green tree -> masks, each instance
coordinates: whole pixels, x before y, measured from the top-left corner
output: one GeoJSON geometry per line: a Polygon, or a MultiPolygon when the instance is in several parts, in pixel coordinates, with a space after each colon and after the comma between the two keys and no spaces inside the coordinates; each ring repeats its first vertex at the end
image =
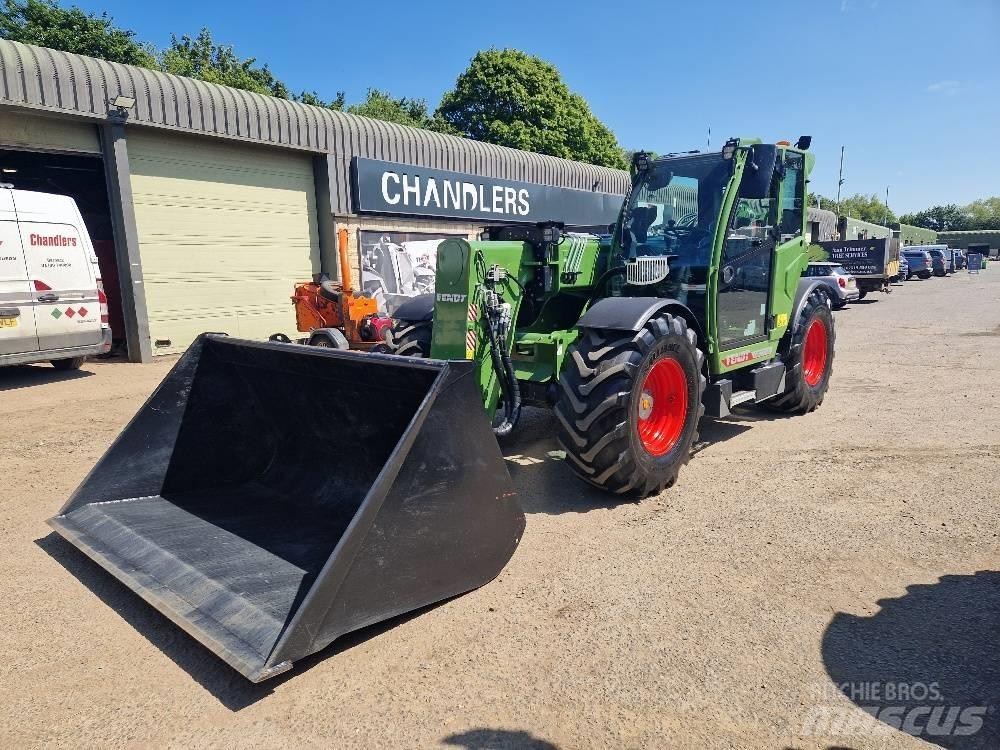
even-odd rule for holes
{"type": "Polygon", "coordinates": [[[876,194],[866,195],[856,194],[857,195],[841,198],[839,214],[868,222],[885,226],[897,223],[898,219],[893,211],[887,208],[886,203],[876,194]]]}
{"type": "Polygon", "coordinates": [[[155,53],[151,46],[135,40],[135,32],[117,27],[105,12],[98,16],[84,11],[77,7],[62,8],[53,0],[3,0],[0,10],[0,37],[11,40],[94,57],[105,60],[151,68],[157,68],[155,53]]]}
{"type": "Polygon", "coordinates": [[[338,111],[344,111],[346,99],[344,91],[339,91],[334,99],[328,102],[322,100],[315,91],[304,92],[300,94],[292,96],[294,100],[305,104],[322,107],[338,111]]]}
{"type": "Polygon", "coordinates": [[[968,228],[977,230],[992,229],[1000,229],[1000,196],[995,196],[974,201],[963,208],[963,212],[967,214],[968,228]]]}
{"type": "Polygon", "coordinates": [[[939,231],[957,231],[969,229],[969,217],[963,209],[954,204],[935,206],[913,214],[908,214],[900,217],[900,222],[939,231]]]}
{"type": "Polygon", "coordinates": [[[216,44],[208,28],[203,28],[195,39],[187,35],[179,38],[172,34],[171,46],[160,55],[161,68],[168,73],[196,78],[205,81],[287,99],[292,98],[286,85],[274,76],[267,65],[258,65],[255,57],[242,59],[235,52],[232,46],[216,44]]]}
{"type": "Polygon", "coordinates": [[[539,58],[514,49],[490,49],[476,54],[466,71],[459,75],[453,90],[445,94],[435,116],[459,134],[481,141],[622,169],[627,166],[624,153],[612,132],[594,116],[585,100],[569,90],[555,67],[539,58]]]}
{"type": "Polygon", "coordinates": [[[449,132],[453,132],[447,124],[431,115],[426,100],[403,97],[395,98],[389,92],[369,87],[364,102],[347,106],[346,111],[353,114],[414,127],[449,132]]]}

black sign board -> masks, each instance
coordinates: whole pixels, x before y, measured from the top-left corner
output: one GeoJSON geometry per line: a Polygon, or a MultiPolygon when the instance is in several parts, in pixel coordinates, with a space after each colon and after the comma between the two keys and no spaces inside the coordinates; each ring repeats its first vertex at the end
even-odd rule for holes
{"type": "Polygon", "coordinates": [[[844,267],[847,272],[855,276],[883,276],[886,272],[889,238],[843,241],[827,241],[818,243],[825,252],[828,261],[839,263],[844,267]]]}
{"type": "Polygon", "coordinates": [[[616,221],[624,197],[600,192],[556,187],[355,157],[352,163],[356,212],[457,218],[510,223],[534,223],[544,221],[558,221],[573,226],[601,226],[616,221]]]}

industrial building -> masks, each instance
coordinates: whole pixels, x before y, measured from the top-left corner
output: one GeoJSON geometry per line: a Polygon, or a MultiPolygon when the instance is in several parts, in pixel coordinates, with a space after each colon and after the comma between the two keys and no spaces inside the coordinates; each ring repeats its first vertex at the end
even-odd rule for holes
{"type": "Polygon", "coordinates": [[[630,181],[627,172],[472,141],[83,56],[0,40],[0,167],[3,181],[19,188],[71,195],[78,202],[94,241],[109,298],[112,327],[133,361],[148,361],[154,354],[181,352],[201,331],[218,331],[249,338],[296,332],[291,296],[293,284],[323,272],[338,278],[336,238],[340,228],[347,228],[353,279],[378,277],[380,268],[362,261],[362,253],[406,241],[457,235],[474,239],[487,224],[557,220],[579,227],[600,227],[614,221],[630,181]]]}
{"type": "Polygon", "coordinates": [[[968,231],[949,231],[937,233],[938,241],[947,245],[952,248],[962,249],[971,252],[981,253],[986,256],[996,258],[1000,253],[1000,230],[970,230],[968,231]]]}

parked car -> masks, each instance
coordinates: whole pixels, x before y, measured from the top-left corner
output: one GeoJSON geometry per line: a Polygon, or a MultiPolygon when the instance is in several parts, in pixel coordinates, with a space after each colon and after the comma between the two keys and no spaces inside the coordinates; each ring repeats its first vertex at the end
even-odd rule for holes
{"type": "Polygon", "coordinates": [[[860,295],[855,278],[846,271],[840,264],[832,262],[810,262],[802,276],[816,278],[824,284],[833,309],[842,309],[848,302],[857,301],[860,295]]]}
{"type": "Polygon", "coordinates": [[[954,266],[955,270],[961,270],[967,268],[967,257],[965,251],[958,249],[953,250],[954,266]]]}
{"type": "Polygon", "coordinates": [[[897,275],[893,280],[895,282],[903,282],[909,279],[909,268],[908,261],[904,252],[901,251],[899,255],[899,271],[897,275]]]}
{"type": "Polygon", "coordinates": [[[945,277],[949,273],[950,267],[950,259],[943,249],[935,248],[931,248],[926,251],[930,254],[932,261],[933,276],[945,277]]]}
{"type": "Polygon", "coordinates": [[[925,250],[913,248],[907,248],[900,254],[906,258],[908,265],[908,278],[915,276],[922,279],[930,278],[933,272],[933,260],[930,254],[925,250]]]}
{"type": "Polygon", "coordinates": [[[59,370],[79,369],[87,357],[108,352],[111,346],[111,332],[108,322],[107,300],[104,295],[97,258],[79,210],[73,199],[66,196],[19,190],[0,185],[0,366],[48,361],[59,370]]]}

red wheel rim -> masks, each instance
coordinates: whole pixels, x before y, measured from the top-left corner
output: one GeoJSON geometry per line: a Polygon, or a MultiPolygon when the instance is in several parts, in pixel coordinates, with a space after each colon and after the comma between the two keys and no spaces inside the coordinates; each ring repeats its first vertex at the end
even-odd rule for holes
{"type": "Polygon", "coordinates": [[[684,428],[688,407],[688,392],[686,375],[680,363],[671,357],[663,357],[655,362],[644,379],[637,406],[638,414],[638,434],[643,448],[652,456],[662,456],[671,450],[679,439],[684,428]]]}
{"type": "Polygon", "coordinates": [[[809,386],[816,386],[821,380],[825,371],[828,349],[828,335],[826,327],[820,319],[814,319],[809,326],[806,333],[802,358],[804,379],[809,386]]]}

